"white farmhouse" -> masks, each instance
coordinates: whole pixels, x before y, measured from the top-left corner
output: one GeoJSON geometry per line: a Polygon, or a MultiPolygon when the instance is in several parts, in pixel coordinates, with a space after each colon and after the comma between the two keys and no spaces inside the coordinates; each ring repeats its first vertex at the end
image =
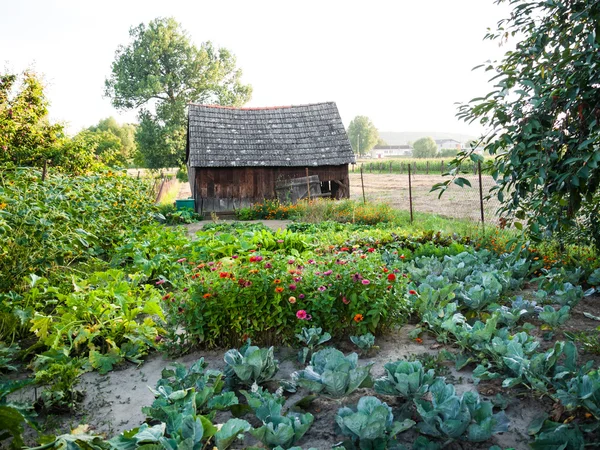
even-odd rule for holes
{"type": "Polygon", "coordinates": [[[370,152],[370,157],[378,159],[388,157],[395,157],[412,156],[412,147],[409,145],[378,145],[373,148],[370,152]]]}

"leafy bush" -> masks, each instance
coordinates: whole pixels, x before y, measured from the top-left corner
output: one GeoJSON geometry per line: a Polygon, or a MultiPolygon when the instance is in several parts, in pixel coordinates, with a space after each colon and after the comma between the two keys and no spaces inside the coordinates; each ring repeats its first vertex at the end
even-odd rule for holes
{"type": "Polygon", "coordinates": [[[340,431],[343,435],[351,438],[351,445],[345,448],[364,449],[386,449],[396,435],[411,428],[416,423],[410,419],[406,419],[402,422],[393,422],[393,417],[392,410],[387,404],[372,396],[360,397],[356,410],[346,407],[339,409],[335,419],[340,431]]]}
{"type": "Polygon", "coordinates": [[[278,362],[274,357],[274,351],[273,347],[267,348],[269,349],[252,346],[249,340],[239,351],[236,349],[231,349],[226,352],[224,356],[224,360],[226,364],[225,375],[235,384],[240,383],[246,385],[250,385],[254,383],[260,384],[264,382],[272,379],[279,369],[278,362]]]}
{"type": "Polygon", "coordinates": [[[322,393],[335,398],[346,396],[358,389],[369,375],[372,364],[365,366],[358,366],[358,355],[353,353],[346,356],[338,350],[333,348],[328,348],[317,352],[312,356],[310,364],[306,369],[293,373],[292,378],[298,385],[316,393],[322,393]]]}
{"type": "Polygon", "coordinates": [[[552,306],[548,305],[544,307],[543,311],[539,312],[539,319],[548,324],[551,328],[556,328],[562,325],[567,321],[570,316],[570,306],[564,306],[559,310],[555,310],[552,306]]]}
{"type": "Polygon", "coordinates": [[[421,398],[425,396],[429,390],[430,385],[435,381],[435,373],[433,369],[425,371],[420,361],[413,361],[413,362],[398,360],[400,361],[386,363],[384,366],[386,372],[384,376],[376,380],[374,386],[375,392],[380,394],[398,396],[408,399],[421,398]]]}
{"type": "Polygon", "coordinates": [[[375,348],[375,339],[374,335],[370,333],[366,333],[366,334],[358,336],[350,336],[350,339],[353,344],[357,346],[362,353],[367,353],[371,350],[375,348]]]}

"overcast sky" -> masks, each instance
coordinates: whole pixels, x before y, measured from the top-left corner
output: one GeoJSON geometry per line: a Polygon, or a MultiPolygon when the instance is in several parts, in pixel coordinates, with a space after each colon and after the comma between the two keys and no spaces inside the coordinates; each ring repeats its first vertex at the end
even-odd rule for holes
{"type": "Polygon", "coordinates": [[[271,106],[336,101],[346,126],[355,115],[369,116],[380,131],[436,131],[479,134],[480,127],[466,125],[455,118],[456,104],[486,94],[490,89],[484,71],[470,71],[474,66],[499,57],[507,50],[495,42],[483,41],[487,27],[495,28],[497,21],[506,15],[507,9],[494,4],[494,0],[418,0],[358,1],[318,0],[288,1],[238,0],[154,1],[8,0],[0,0],[0,65],[14,72],[33,67],[46,81],[52,120],[65,122],[72,134],[111,115],[122,121],[135,121],[135,113],[118,113],[103,95],[103,86],[118,46],[129,42],[128,28],[158,17],[172,16],[181,23],[196,45],[209,40],[232,51],[243,73],[243,81],[253,86],[253,98],[247,106],[271,106]]]}

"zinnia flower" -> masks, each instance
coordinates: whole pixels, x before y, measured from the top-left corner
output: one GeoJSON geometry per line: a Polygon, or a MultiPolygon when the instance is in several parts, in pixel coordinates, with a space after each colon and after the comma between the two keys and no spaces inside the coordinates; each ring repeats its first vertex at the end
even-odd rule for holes
{"type": "Polygon", "coordinates": [[[177,263],[181,263],[186,261],[186,258],[181,258],[177,260],[177,263]]]}
{"type": "Polygon", "coordinates": [[[332,274],[332,270],[327,270],[329,271],[323,272],[323,275],[327,276],[331,274],[332,274]]]}
{"type": "Polygon", "coordinates": [[[275,290],[277,293],[280,293],[284,291],[284,288],[282,287],[276,287],[275,290]]]}
{"type": "Polygon", "coordinates": [[[155,283],[157,285],[161,285],[165,283],[167,281],[165,280],[160,280],[155,283]]]}
{"type": "Polygon", "coordinates": [[[268,269],[272,268],[272,264],[267,262],[267,264],[266,262],[264,266],[267,270],[268,269]]]}
{"type": "Polygon", "coordinates": [[[364,279],[361,281],[363,285],[369,285],[370,283],[371,282],[367,279],[364,279]]]}
{"type": "Polygon", "coordinates": [[[409,294],[411,295],[415,295],[418,293],[414,290],[409,290],[409,294]]]}
{"type": "Polygon", "coordinates": [[[288,287],[289,289],[293,291],[294,290],[296,290],[296,285],[294,284],[290,284],[288,287]]]}
{"type": "Polygon", "coordinates": [[[358,323],[364,320],[364,318],[362,314],[356,314],[353,319],[356,323],[358,323]]]}
{"type": "Polygon", "coordinates": [[[261,256],[256,256],[256,257],[255,261],[258,262],[262,261],[263,259],[263,257],[261,256]]]}
{"type": "Polygon", "coordinates": [[[389,282],[392,282],[396,280],[396,275],[392,273],[388,274],[387,278],[389,282]]]}
{"type": "Polygon", "coordinates": [[[349,304],[350,302],[349,298],[348,300],[345,296],[343,297],[342,298],[342,302],[345,304],[349,304]]]}
{"type": "Polygon", "coordinates": [[[290,264],[290,265],[295,263],[296,262],[292,259],[290,259],[289,261],[288,259],[288,264],[290,264]]]}
{"type": "Polygon", "coordinates": [[[229,273],[227,272],[220,272],[219,275],[220,278],[227,278],[229,277],[229,273]]]}
{"type": "Polygon", "coordinates": [[[295,304],[296,302],[296,297],[292,296],[290,296],[289,299],[288,299],[291,304],[295,304]]]}
{"type": "Polygon", "coordinates": [[[205,293],[203,296],[203,298],[207,299],[211,297],[211,294],[209,293],[205,293]]]}
{"type": "Polygon", "coordinates": [[[400,256],[401,259],[405,259],[405,255],[403,254],[401,255],[400,256]]]}
{"type": "Polygon", "coordinates": [[[301,320],[305,320],[308,316],[307,312],[304,310],[298,310],[296,314],[297,318],[301,320]]]}
{"type": "Polygon", "coordinates": [[[304,299],[305,297],[305,295],[303,294],[299,294],[299,296],[298,296],[300,299],[304,299]]]}
{"type": "Polygon", "coordinates": [[[375,249],[374,248],[370,248],[367,250],[370,254],[371,253],[375,252],[375,249]]]}
{"type": "Polygon", "coordinates": [[[281,282],[281,280],[280,279],[276,279],[272,282],[274,282],[274,284],[280,284],[281,282]]]}
{"type": "Polygon", "coordinates": [[[325,286],[321,286],[317,289],[322,292],[326,290],[327,288],[325,286]]]}
{"type": "Polygon", "coordinates": [[[256,256],[251,256],[249,259],[250,262],[255,262],[257,261],[256,256]]]}

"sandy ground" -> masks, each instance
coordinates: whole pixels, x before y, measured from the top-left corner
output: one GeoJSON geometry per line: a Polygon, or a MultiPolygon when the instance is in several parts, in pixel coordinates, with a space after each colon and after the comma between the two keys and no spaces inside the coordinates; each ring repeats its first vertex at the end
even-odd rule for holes
{"type": "MultiPolygon", "coordinates": [[[[161,370],[172,361],[176,361],[189,365],[202,356],[212,369],[224,369],[223,351],[199,351],[170,361],[158,353],[150,357],[139,367],[128,363],[103,376],[95,372],[83,374],[79,387],[85,394],[83,402],[74,414],[48,417],[46,433],[62,433],[80,424],[89,424],[93,432],[111,436],[140,425],[146,419],[141,410],[142,406],[150,405],[154,398],[147,386],[154,386],[160,377],[161,370]]],[[[338,400],[318,398],[306,409],[315,416],[315,422],[307,434],[298,444],[304,448],[330,449],[334,444],[342,440],[335,432],[334,416],[338,408],[345,405],[355,405],[361,396],[374,394],[371,389],[360,389],[346,399],[338,400]]],[[[447,448],[488,449],[493,443],[505,448],[526,449],[528,439],[526,429],[532,419],[540,413],[542,405],[539,400],[534,401],[527,398],[519,400],[507,391],[503,391],[509,402],[506,412],[511,421],[510,433],[495,436],[492,440],[481,445],[471,444],[462,447],[458,444],[447,448]]],[[[412,354],[435,353],[442,347],[426,335],[421,345],[407,336],[414,326],[408,325],[401,329],[377,339],[380,350],[374,357],[359,360],[363,364],[373,364],[371,373],[375,379],[384,373],[383,365],[387,362],[405,358],[412,354]]],[[[470,370],[455,371],[452,366],[447,377],[456,386],[459,393],[478,389],[482,396],[493,396],[502,391],[497,386],[481,384],[477,388],[472,382],[470,370]]],[[[294,371],[303,368],[296,360],[296,350],[281,347],[275,351],[281,366],[276,378],[285,379],[294,371]]],[[[291,407],[309,393],[301,391],[287,398],[286,409],[291,407]]],[[[416,432],[410,431],[401,435],[403,441],[410,442],[417,437],[416,432]]],[[[353,350],[350,343],[341,342],[334,345],[346,353],[353,350]]],[[[401,401],[392,397],[384,399],[395,409],[403,405],[401,401]]],[[[249,436],[244,443],[240,443],[233,448],[243,448],[256,443],[249,436]]],[[[218,421],[226,421],[230,416],[226,413],[218,416],[218,421]]],[[[31,396],[33,392],[26,392],[22,395],[31,396]]]]}

